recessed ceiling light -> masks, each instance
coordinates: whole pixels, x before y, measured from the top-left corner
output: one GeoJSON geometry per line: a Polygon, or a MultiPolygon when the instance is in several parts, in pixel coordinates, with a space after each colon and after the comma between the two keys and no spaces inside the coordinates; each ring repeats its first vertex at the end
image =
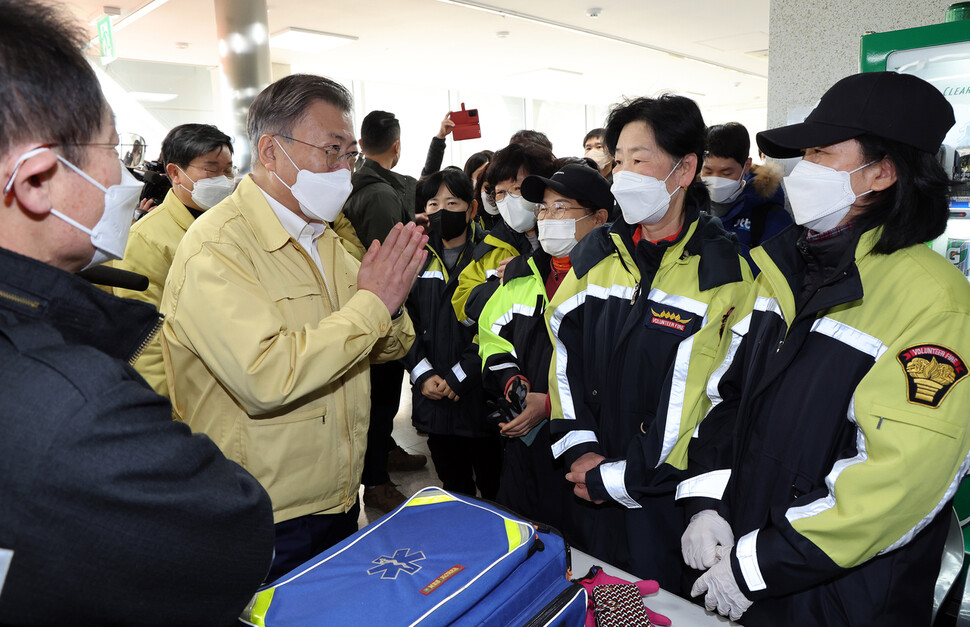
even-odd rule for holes
{"type": "Polygon", "coordinates": [[[497,31],[495,35],[499,38],[507,38],[511,35],[510,31],[506,31],[505,30],[501,31],[497,31]]]}
{"type": "Polygon", "coordinates": [[[270,40],[270,47],[305,52],[316,52],[328,50],[357,41],[357,37],[298,28],[290,27],[273,35],[270,40]]]}

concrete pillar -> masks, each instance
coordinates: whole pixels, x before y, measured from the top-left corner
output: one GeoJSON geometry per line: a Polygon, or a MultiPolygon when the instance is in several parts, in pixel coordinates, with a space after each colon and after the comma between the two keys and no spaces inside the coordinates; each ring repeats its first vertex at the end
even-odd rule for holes
{"type": "Polygon", "coordinates": [[[250,171],[251,148],[246,130],[246,120],[249,107],[256,95],[271,82],[271,69],[266,0],[214,0],[222,82],[223,106],[232,127],[222,129],[234,138],[234,161],[243,173],[250,171]]]}

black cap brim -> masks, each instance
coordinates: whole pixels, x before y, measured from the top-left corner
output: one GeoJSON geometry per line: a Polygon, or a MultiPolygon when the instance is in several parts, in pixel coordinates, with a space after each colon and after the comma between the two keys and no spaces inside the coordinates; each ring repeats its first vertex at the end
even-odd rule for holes
{"type": "Polygon", "coordinates": [[[525,178],[521,186],[521,190],[523,198],[530,202],[539,203],[543,202],[545,191],[548,187],[562,195],[569,197],[568,188],[562,184],[547,178],[536,175],[530,175],[525,178]]]}
{"type": "Polygon", "coordinates": [[[786,158],[801,157],[803,150],[816,147],[829,145],[857,137],[866,132],[860,129],[807,121],[800,123],[764,131],[757,133],[756,138],[757,143],[762,152],[769,157],[776,158],[786,158]]]}

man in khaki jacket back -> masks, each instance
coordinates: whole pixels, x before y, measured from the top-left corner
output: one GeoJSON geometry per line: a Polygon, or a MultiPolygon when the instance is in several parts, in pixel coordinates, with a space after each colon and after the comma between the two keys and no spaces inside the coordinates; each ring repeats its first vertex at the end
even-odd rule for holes
{"type": "Polygon", "coordinates": [[[350,189],[349,169],[357,155],[350,94],[339,84],[319,76],[293,75],[272,84],[257,97],[250,108],[248,129],[253,148],[253,172],[228,199],[204,213],[192,226],[178,248],[165,288],[161,310],[166,315],[162,339],[168,385],[176,413],[195,430],[208,434],[228,456],[248,469],[271,495],[276,525],[276,554],[268,580],[278,577],[356,530],[359,511],[358,492],[369,417],[369,365],[403,357],[413,340],[413,326],[401,307],[426,255],[422,250],[427,238],[412,226],[395,228],[382,245],[374,243],[359,265],[326,223],[334,220],[350,189]]]}

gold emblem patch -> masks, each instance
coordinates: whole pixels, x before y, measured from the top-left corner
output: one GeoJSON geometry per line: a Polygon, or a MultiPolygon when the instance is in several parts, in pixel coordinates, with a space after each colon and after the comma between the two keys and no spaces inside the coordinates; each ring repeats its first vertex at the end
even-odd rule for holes
{"type": "Polygon", "coordinates": [[[968,371],[964,362],[956,353],[942,346],[927,344],[908,348],[898,354],[897,359],[903,367],[907,378],[908,388],[908,402],[937,408],[953,386],[967,375],[968,371]]]}
{"type": "Polygon", "coordinates": [[[652,308],[650,310],[653,317],[650,323],[657,325],[669,327],[681,331],[686,330],[686,325],[692,321],[693,317],[685,319],[675,312],[664,310],[659,313],[652,308]]]}

